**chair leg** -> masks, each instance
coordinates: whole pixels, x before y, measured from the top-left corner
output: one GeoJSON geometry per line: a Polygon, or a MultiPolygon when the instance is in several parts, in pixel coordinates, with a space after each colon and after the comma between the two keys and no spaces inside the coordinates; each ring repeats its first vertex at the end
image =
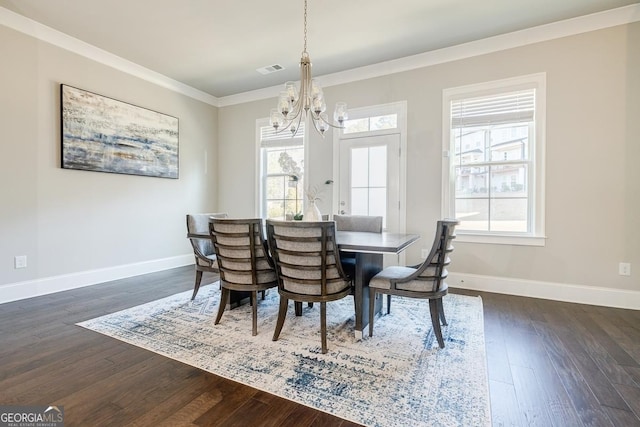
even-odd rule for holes
{"type": "Polygon", "coordinates": [[[431,299],[430,298],[429,303],[430,311],[433,329],[437,339],[440,348],[444,348],[444,341],[442,335],[438,310],[438,305],[437,300],[431,299]]]}
{"type": "Polygon", "coordinates": [[[308,306],[309,308],[313,308],[313,302],[308,302],[308,306]]]}
{"type": "Polygon", "coordinates": [[[288,305],[288,299],[284,298],[285,297],[280,296],[280,300],[279,307],[278,317],[274,333],[272,340],[277,341],[283,327],[286,316],[288,305]]]}
{"type": "Polygon", "coordinates": [[[295,314],[297,316],[302,316],[302,302],[298,301],[296,301],[294,302],[295,314]]]}
{"type": "Polygon", "coordinates": [[[326,354],[327,352],[327,339],[326,310],[326,302],[321,302],[320,304],[321,318],[321,336],[322,350],[322,354],[326,354]]]}
{"type": "Polygon", "coordinates": [[[200,287],[203,274],[203,271],[199,270],[196,270],[196,275],[194,289],[193,296],[192,294],[191,300],[194,300],[198,292],[200,287]]]}
{"type": "Polygon", "coordinates": [[[391,300],[391,294],[387,294],[387,314],[390,314],[391,300]]]}
{"type": "Polygon", "coordinates": [[[373,333],[374,318],[376,291],[376,289],[372,287],[369,287],[369,327],[369,337],[372,337],[373,333]]]}
{"type": "Polygon", "coordinates": [[[229,302],[230,294],[230,290],[226,288],[222,288],[222,290],[218,311],[217,316],[214,323],[215,325],[219,324],[220,321],[226,306],[229,302]]]}
{"type": "Polygon", "coordinates": [[[264,300],[265,300],[265,296],[266,292],[267,291],[263,290],[261,292],[261,299],[264,300]]]}
{"type": "Polygon", "coordinates": [[[257,335],[257,291],[252,291],[251,293],[252,315],[252,335],[255,336],[257,335]]]}
{"type": "Polygon", "coordinates": [[[442,298],[439,298],[437,301],[440,318],[442,325],[447,326],[447,323],[443,307],[443,303],[442,298]]]}

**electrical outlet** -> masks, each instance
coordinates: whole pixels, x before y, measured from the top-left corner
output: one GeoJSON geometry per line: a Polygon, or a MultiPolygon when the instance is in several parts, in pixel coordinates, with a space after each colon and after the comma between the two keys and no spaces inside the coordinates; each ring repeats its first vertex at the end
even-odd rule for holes
{"type": "Polygon", "coordinates": [[[631,274],[631,265],[630,263],[626,263],[622,262],[620,263],[619,264],[619,275],[626,276],[630,276],[631,274]]]}
{"type": "Polygon", "coordinates": [[[15,269],[26,268],[27,266],[27,258],[26,254],[21,256],[15,256],[14,259],[14,267],[15,269]]]}
{"type": "Polygon", "coordinates": [[[429,254],[429,249],[421,249],[421,257],[422,259],[426,259],[426,258],[429,254]]]}

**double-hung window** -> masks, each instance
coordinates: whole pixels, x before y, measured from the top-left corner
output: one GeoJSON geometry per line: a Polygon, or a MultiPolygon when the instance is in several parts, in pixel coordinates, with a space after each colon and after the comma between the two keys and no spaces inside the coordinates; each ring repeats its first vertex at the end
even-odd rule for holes
{"type": "Polygon", "coordinates": [[[544,245],[544,126],[545,104],[545,74],[536,74],[521,77],[444,90],[443,95],[443,161],[443,216],[459,218],[458,234],[461,241],[533,245],[544,245]]]}
{"type": "Polygon", "coordinates": [[[295,137],[291,137],[290,133],[286,132],[276,133],[273,127],[268,124],[268,120],[260,120],[257,124],[257,130],[259,142],[259,168],[260,172],[259,195],[260,217],[267,219],[291,219],[303,210],[304,144],[305,127],[303,121],[295,137]]]}

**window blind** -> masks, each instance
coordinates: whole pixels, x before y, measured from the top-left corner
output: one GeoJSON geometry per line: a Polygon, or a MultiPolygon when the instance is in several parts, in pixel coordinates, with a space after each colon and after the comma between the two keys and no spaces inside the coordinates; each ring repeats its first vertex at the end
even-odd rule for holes
{"type": "Polygon", "coordinates": [[[451,103],[451,114],[452,128],[458,129],[459,128],[492,124],[502,124],[534,120],[535,102],[535,89],[529,89],[486,96],[453,100],[451,103]]]}
{"type": "Polygon", "coordinates": [[[261,147],[266,148],[271,147],[275,147],[298,146],[303,144],[305,132],[305,123],[301,122],[296,136],[292,138],[289,129],[278,132],[271,126],[260,126],[260,139],[261,147]]]}

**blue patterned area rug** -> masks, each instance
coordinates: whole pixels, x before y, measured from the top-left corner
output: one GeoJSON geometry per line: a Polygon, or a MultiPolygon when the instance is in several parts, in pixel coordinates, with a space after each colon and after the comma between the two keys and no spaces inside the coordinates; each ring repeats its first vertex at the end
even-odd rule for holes
{"type": "Polygon", "coordinates": [[[246,305],[224,313],[220,325],[213,325],[220,295],[216,284],[202,288],[194,303],[190,301],[191,290],[105,316],[83,322],[79,325],[218,375],[366,426],[483,426],[491,423],[484,337],[482,302],[480,298],[450,294],[444,298],[444,308],[449,325],[442,328],[446,347],[440,350],[431,327],[427,301],[393,297],[391,314],[376,318],[373,337],[356,341],[353,332],[355,320],[352,297],[327,304],[328,354],[321,354],[319,304],[311,308],[304,304],[303,317],[295,317],[292,302],[279,341],[271,341],[277,316],[279,297],[275,289],[258,306],[258,336],[251,337],[251,308],[246,305]]]}

